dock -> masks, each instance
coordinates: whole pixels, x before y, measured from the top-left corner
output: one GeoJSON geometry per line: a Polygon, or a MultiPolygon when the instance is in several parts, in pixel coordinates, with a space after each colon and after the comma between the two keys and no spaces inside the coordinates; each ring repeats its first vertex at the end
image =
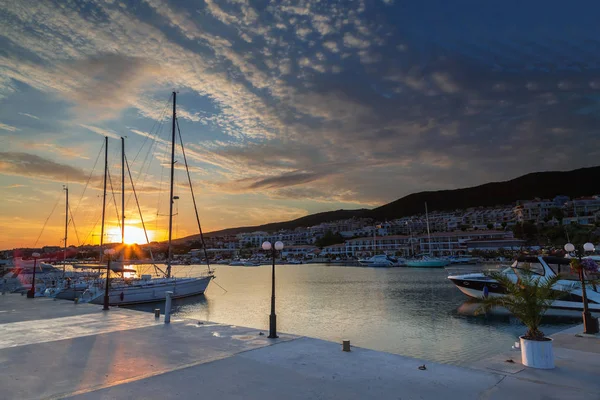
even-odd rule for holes
{"type": "Polygon", "coordinates": [[[29,299],[15,294],[0,295],[0,399],[167,399],[171,398],[260,399],[526,399],[600,399],[600,339],[596,337],[579,337],[580,326],[553,336],[557,368],[549,371],[529,369],[521,366],[519,352],[511,352],[478,362],[470,368],[437,363],[355,347],[349,352],[342,352],[342,344],[281,333],[279,339],[267,339],[266,331],[203,321],[172,318],[170,325],[148,313],[120,308],[103,311],[101,306],[44,298],[29,299]]]}

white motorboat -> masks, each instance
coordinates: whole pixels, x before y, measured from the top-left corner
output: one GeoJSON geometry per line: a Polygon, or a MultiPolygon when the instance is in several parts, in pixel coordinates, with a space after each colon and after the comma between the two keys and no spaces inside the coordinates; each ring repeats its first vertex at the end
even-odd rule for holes
{"type": "Polygon", "coordinates": [[[381,254],[379,255],[375,255],[368,259],[359,260],[359,265],[363,266],[374,267],[395,267],[400,265],[397,259],[395,259],[385,254],[381,254]]]}
{"type": "MultiPolygon", "coordinates": [[[[583,309],[582,291],[580,287],[578,275],[570,271],[570,259],[558,257],[527,256],[518,258],[509,269],[504,270],[502,274],[507,274],[512,281],[517,282],[520,273],[532,273],[540,279],[544,279],[558,275],[562,278],[556,284],[555,289],[564,292],[563,296],[552,303],[552,308],[579,310],[583,309]]],[[[506,290],[494,279],[482,272],[477,273],[453,274],[448,277],[463,294],[473,298],[482,298],[487,291],[487,296],[506,296],[506,290]]],[[[600,312],[600,288],[589,282],[586,286],[589,310],[600,312]]]]}

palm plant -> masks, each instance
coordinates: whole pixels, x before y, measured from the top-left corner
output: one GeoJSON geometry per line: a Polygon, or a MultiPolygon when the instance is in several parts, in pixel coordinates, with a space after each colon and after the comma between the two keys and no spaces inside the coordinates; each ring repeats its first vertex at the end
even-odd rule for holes
{"type": "Polygon", "coordinates": [[[514,282],[507,276],[496,272],[490,273],[490,276],[506,289],[506,296],[500,297],[490,297],[479,299],[482,303],[476,312],[478,314],[486,312],[495,307],[503,307],[507,309],[527,327],[527,331],[523,338],[538,341],[545,340],[544,333],[539,329],[541,322],[543,316],[554,300],[558,299],[564,293],[552,287],[561,279],[557,276],[547,277],[543,277],[534,274],[526,270],[520,270],[518,282],[514,282]]]}

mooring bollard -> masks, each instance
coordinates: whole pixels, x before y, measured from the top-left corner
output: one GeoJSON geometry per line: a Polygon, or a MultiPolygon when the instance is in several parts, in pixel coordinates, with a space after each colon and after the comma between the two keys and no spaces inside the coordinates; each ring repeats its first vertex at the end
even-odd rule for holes
{"type": "Polygon", "coordinates": [[[350,347],[350,340],[343,340],[343,344],[342,349],[344,352],[349,352],[351,351],[350,347]]]}
{"type": "Polygon", "coordinates": [[[155,319],[158,319],[160,316],[160,309],[155,309],[154,311],[155,319]]]}
{"type": "Polygon", "coordinates": [[[167,290],[166,295],[165,312],[164,323],[166,324],[170,323],[170,316],[172,297],[173,292],[167,290]]]}
{"type": "Polygon", "coordinates": [[[80,298],[76,297],[74,299],[74,304],[77,305],[79,301],[79,299],[80,298]]]}

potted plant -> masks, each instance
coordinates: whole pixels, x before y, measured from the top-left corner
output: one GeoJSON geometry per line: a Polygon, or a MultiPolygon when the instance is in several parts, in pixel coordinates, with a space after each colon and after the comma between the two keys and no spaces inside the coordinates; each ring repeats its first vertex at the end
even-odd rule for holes
{"type": "Polygon", "coordinates": [[[482,303],[477,313],[485,312],[495,307],[503,307],[507,309],[527,327],[526,333],[520,337],[520,341],[522,364],[529,367],[543,369],[554,369],[554,358],[551,338],[546,337],[540,329],[541,320],[544,314],[554,301],[564,293],[552,288],[561,279],[557,276],[547,277],[541,277],[530,272],[526,269],[519,272],[519,278],[515,283],[509,276],[498,273],[491,273],[490,276],[506,289],[506,296],[500,297],[485,297],[481,299],[482,303]]]}

